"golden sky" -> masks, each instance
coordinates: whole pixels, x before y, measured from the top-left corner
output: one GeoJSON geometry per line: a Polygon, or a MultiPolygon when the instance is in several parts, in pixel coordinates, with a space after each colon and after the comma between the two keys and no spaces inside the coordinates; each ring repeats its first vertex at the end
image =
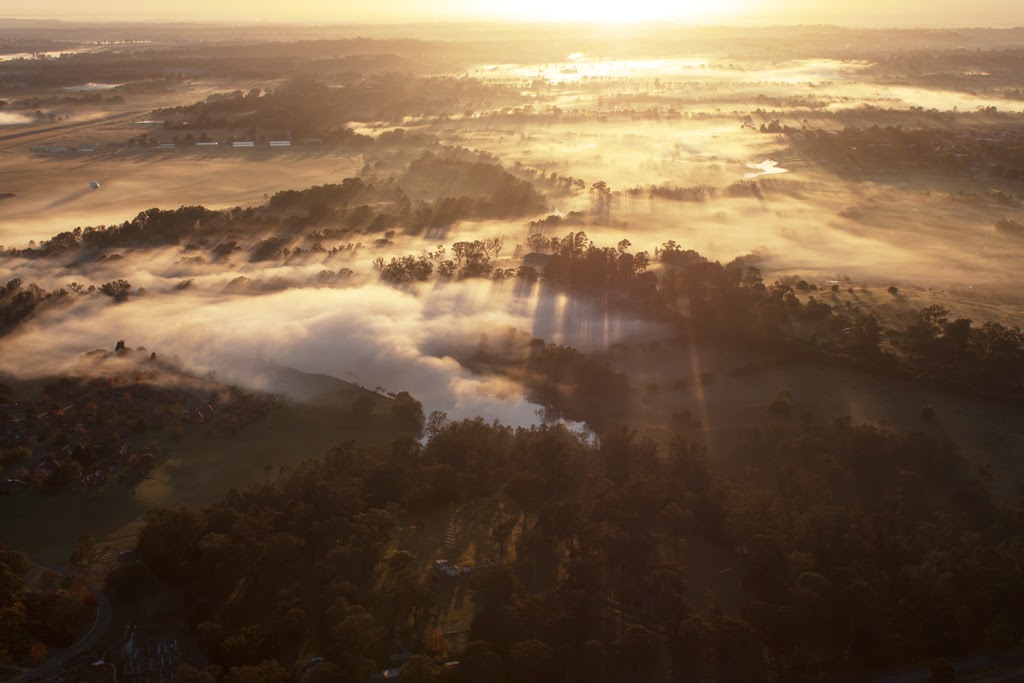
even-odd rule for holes
{"type": "Polygon", "coordinates": [[[532,21],[566,21],[577,20],[622,23],[637,21],[675,21],[689,23],[831,23],[861,25],[912,25],[1003,26],[1024,24],[1018,0],[976,0],[968,4],[960,0],[731,0],[383,0],[375,3],[364,0],[177,0],[167,3],[129,0],[1,0],[0,17],[27,18],[58,18],[72,20],[152,19],[188,21],[273,21],[331,23],[386,22],[481,19],[532,21]]]}

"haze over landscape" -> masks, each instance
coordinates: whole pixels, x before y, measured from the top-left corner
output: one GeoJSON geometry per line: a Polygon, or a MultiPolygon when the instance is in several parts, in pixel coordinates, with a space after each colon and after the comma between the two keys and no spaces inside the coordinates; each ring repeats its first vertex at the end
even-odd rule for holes
{"type": "Polygon", "coordinates": [[[477,683],[1024,681],[1024,294],[1024,29],[1011,2],[632,2],[182,2],[161,4],[6,0],[0,18],[0,680],[12,683],[477,683]]]}
{"type": "Polygon", "coordinates": [[[524,23],[545,22],[608,22],[621,25],[646,22],[709,23],[740,25],[788,22],[800,24],[827,23],[867,26],[1013,26],[1019,24],[1019,10],[1013,0],[985,0],[967,5],[953,0],[888,2],[871,0],[824,3],[807,0],[721,0],[715,2],[644,0],[626,3],[610,0],[560,0],[556,2],[537,0],[449,0],[441,3],[430,0],[395,0],[377,5],[349,0],[304,0],[287,4],[272,0],[223,0],[213,3],[196,0],[181,0],[171,5],[148,4],[125,0],[99,0],[87,4],[65,0],[52,0],[43,5],[25,0],[7,0],[1,14],[12,19],[58,19],[68,21],[99,21],[274,22],[316,24],[398,24],[414,22],[491,21],[524,23]]]}

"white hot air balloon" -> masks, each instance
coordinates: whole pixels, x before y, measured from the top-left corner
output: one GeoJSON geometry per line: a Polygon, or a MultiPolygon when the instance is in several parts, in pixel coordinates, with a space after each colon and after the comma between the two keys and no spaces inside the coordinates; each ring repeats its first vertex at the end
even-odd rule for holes
{"type": "Polygon", "coordinates": [[[94,190],[98,190],[100,187],[99,181],[93,180],[89,183],[90,188],[94,190]]]}

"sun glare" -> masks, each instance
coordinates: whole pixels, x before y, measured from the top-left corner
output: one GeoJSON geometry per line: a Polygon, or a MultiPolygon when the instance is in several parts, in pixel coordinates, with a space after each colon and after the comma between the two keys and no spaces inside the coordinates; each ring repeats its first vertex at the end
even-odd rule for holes
{"type": "Polygon", "coordinates": [[[521,0],[517,2],[503,2],[500,13],[506,17],[527,20],[569,22],[634,23],[639,22],[677,20],[693,20],[705,15],[714,8],[711,3],[701,3],[685,0],[634,0],[627,2],[620,0],[521,0]]]}

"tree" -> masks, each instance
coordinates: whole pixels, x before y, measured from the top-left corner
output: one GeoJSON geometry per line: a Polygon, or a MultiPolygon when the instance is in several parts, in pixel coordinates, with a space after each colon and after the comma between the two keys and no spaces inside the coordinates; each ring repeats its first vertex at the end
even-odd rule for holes
{"type": "Polygon", "coordinates": [[[265,660],[255,666],[239,666],[232,668],[224,679],[225,683],[289,683],[293,680],[291,673],[283,668],[277,661],[265,660]]]}
{"type": "Polygon", "coordinates": [[[45,644],[37,641],[32,644],[29,650],[28,658],[30,663],[35,666],[42,664],[46,659],[48,650],[45,644]]]}
{"type": "MultiPolygon", "coordinates": [[[[259,661],[265,640],[259,625],[243,626],[235,635],[231,635],[224,639],[220,646],[221,660],[226,665],[235,667],[232,671],[243,669],[253,669],[249,664],[259,661]]],[[[246,675],[255,675],[254,671],[247,671],[246,675]]]]}
{"type": "Polygon", "coordinates": [[[673,673],[684,680],[705,680],[708,656],[710,632],[709,626],[699,617],[691,617],[680,624],[672,642],[671,653],[673,661],[673,673]]]}
{"type": "Polygon", "coordinates": [[[482,609],[495,608],[508,605],[514,596],[521,588],[519,582],[509,568],[503,564],[477,568],[473,573],[469,585],[475,604],[482,609]]]}
{"type": "Polygon", "coordinates": [[[203,521],[195,511],[182,508],[178,511],[156,510],[146,513],[145,522],[137,540],[137,551],[140,559],[148,565],[155,575],[174,584],[180,584],[187,576],[187,567],[199,557],[199,540],[207,531],[203,521]]]}
{"type": "Polygon", "coordinates": [[[527,246],[531,253],[545,253],[549,250],[550,242],[548,238],[541,233],[534,233],[529,235],[526,241],[527,246]]]}
{"type": "Polygon", "coordinates": [[[434,437],[451,424],[447,414],[442,411],[432,411],[426,422],[426,433],[429,438],[434,437]]]}
{"type": "Polygon", "coordinates": [[[591,185],[591,192],[596,195],[595,208],[596,212],[601,214],[606,215],[610,209],[610,198],[612,193],[611,189],[605,181],[597,181],[591,185]]]}
{"type": "Polygon", "coordinates": [[[509,658],[514,676],[513,680],[541,683],[552,680],[554,673],[554,652],[551,647],[544,643],[536,640],[518,642],[509,652],[509,658]]]}
{"type": "Polygon", "coordinates": [[[29,636],[25,628],[26,624],[25,611],[22,605],[0,608],[0,664],[11,664],[18,660],[22,659],[29,644],[29,636]]]}
{"type": "Polygon", "coordinates": [[[947,324],[942,334],[942,341],[947,351],[954,360],[959,359],[967,353],[971,335],[971,320],[961,318],[953,321],[947,324]]]}
{"type": "Polygon", "coordinates": [[[543,502],[547,493],[547,484],[543,477],[533,472],[525,471],[512,476],[506,485],[506,492],[512,500],[518,504],[523,511],[523,528],[525,531],[528,514],[537,510],[543,502]]]}
{"type": "Polygon", "coordinates": [[[498,545],[500,553],[504,557],[506,550],[506,545],[511,536],[517,521],[516,516],[505,512],[499,509],[495,514],[489,533],[490,540],[498,545]]]}
{"type": "Polygon", "coordinates": [[[11,607],[24,587],[24,581],[5,564],[0,564],[0,607],[11,607]]]}
{"type": "Polygon", "coordinates": [[[717,679],[724,683],[741,682],[757,683],[768,680],[768,672],[764,654],[764,647],[749,624],[740,618],[730,617],[723,617],[715,620],[712,646],[717,668],[717,679]]]}
{"type": "Polygon", "coordinates": [[[536,269],[531,266],[521,265],[515,270],[515,277],[526,282],[535,282],[540,279],[540,274],[536,269]]]}
{"type": "Polygon", "coordinates": [[[123,301],[130,295],[132,286],[126,279],[118,279],[103,284],[99,287],[100,292],[118,301],[123,301]]]}
{"type": "Polygon", "coordinates": [[[450,651],[450,644],[441,630],[436,628],[428,631],[425,636],[424,641],[427,652],[439,656],[444,656],[450,651]]]}
{"type": "Polygon", "coordinates": [[[469,681],[499,681],[503,678],[504,668],[501,658],[496,654],[488,643],[483,641],[472,641],[467,644],[460,658],[459,668],[462,674],[462,680],[469,681]]]}
{"type": "Polygon", "coordinates": [[[406,391],[402,391],[396,395],[391,407],[391,413],[398,422],[401,429],[413,432],[417,437],[422,434],[425,424],[425,418],[422,403],[417,400],[406,391]]]}
{"type": "Polygon", "coordinates": [[[302,683],[341,683],[345,680],[343,672],[337,664],[330,662],[319,662],[307,671],[300,679],[302,683]]]}
{"type": "Polygon", "coordinates": [[[910,354],[923,357],[927,357],[931,352],[948,321],[949,310],[937,305],[931,305],[917,311],[912,322],[908,324],[904,332],[903,348],[910,354]]]}
{"type": "Polygon", "coordinates": [[[627,628],[621,637],[613,643],[614,664],[629,678],[642,678],[649,681],[663,680],[666,672],[666,653],[663,639],[656,633],[638,624],[633,624],[627,628]]]}
{"type": "Polygon", "coordinates": [[[421,619],[428,614],[435,600],[436,591],[427,578],[420,576],[413,568],[408,568],[396,572],[391,578],[387,591],[387,596],[391,605],[394,618],[393,625],[398,627],[405,626],[407,620],[411,617],[414,629],[418,627],[421,619]]]}
{"type": "Polygon", "coordinates": [[[73,567],[82,568],[88,566],[95,552],[96,546],[96,542],[93,536],[85,534],[78,537],[70,557],[70,563],[73,567]]]}
{"type": "Polygon", "coordinates": [[[83,475],[82,466],[77,462],[72,460],[60,465],[45,483],[45,489],[49,492],[55,492],[66,488],[76,481],[80,480],[83,475]]]}
{"type": "Polygon", "coordinates": [[[170,683],[216,683],[215,677],[207,670],[200,670],[193,666],[187,663],[182,663],[175,672],[170,683]]]}
{"type": "Polygon", "coordinates": [[[338,655],[351,654],[373,659],[388,635],[386,630],[378,625],[371,614],[361,607],[353,606],[348,614],[336,625],[329,630],[333,649],[338,655]]]}
{"type": "Polygon", "coordinates": [[[19,446],[3,451],[0,455],[0,467],[8,468],[21,466],[31,458],[32,452],[27,448],[23,446],[19,446]]]}
{"type": "Polygon", "coordinates": [[[649,613],[659,618],[662,622],[677,623],[690,617],[692,613],[692,609],[685,597],[686,592],[685,571],[677,562],[655,566],[644,579],[643,592],[646,606],[645,613],[649,613]]]}
{"type": "Polygon", "coordinates": [[[0,547],[0,565],[4,565],[16,574],[21,574],[27,571],[31,568],[31,561],[26,553],[11,550],[0,547]]]}
{"type": "Polygon", "coordinates": [[[400,678],[403,683],[434,683],[438,675],[438,669],[435,663],[431,658],[420,655],[416,655],[408,659],[401,669],[400,678]]]}

